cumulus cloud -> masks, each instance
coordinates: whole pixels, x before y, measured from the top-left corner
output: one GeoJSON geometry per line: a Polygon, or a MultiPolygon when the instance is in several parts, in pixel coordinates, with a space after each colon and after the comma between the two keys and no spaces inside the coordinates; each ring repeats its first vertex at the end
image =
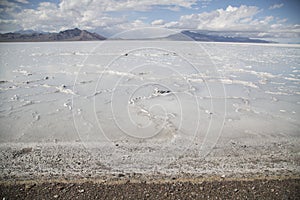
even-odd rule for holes
{"type": "MultiPolygon", "coordinates": [[[[285,24],[287,19],[279,19],[272,16],[261,17],[257,14],[263,11],[258,8],[259,7],[242,5],[239,7],[229,6],[225,9],[219,9],[209,12],[205,12],[181,16],[177,21],[167,22],[162,19],[158,19],[146,24],[142,18],[134,20],[129,20],[124,11],[149,11],[149,9],[161,9],[178,10],[182,8],[192,8],[196,3],[204,5],[210,4],[211,0],[115,0],[61,0],[60,3],[44,2],[39,3],[35,8],[23,8],[21,7],[29,1],[25,0],[14,0],[16,1],[0,0],[0,32],[14,31],[22,29],[30,29],[40,31],[44,31],[55,32],[76,27],[87,30],[99,32],[107,36],[130,29],[155,26],[176,29],[195,29],[221,31],[229,31],[238,33],[254,33],[259,37],[264,37],[273,34],[279,37],[280,34],[287,36],[295,36],[299,35],[299,26],[289,25],[285,24]]],[[[277,6],[273,5],[275,9],[284,5],[278,4],[277,6]]]]}
{"type": "Polygon", "coordinates": [[[26,0],[15,0],[16,2],[24,4],[27,4],[30,3],[26,0]]]}
{"type": "Polygon", "coordinates": [[[206,12],[195,14],[181,16],[179,20],[171,22],[165,24],[164,27],[168,28],[183,29],[195,29],[215,31],[227,31],[234,32],[242,36],[261,37],[273,35],[275,37],[299,37],[300,29],[296,26],[283,24],[287,19],[276,19],[272,16],[267,16],[263,18],[256,17],[261,11],[258,7],[254,6],[248,6],[242,5],[239,7],[228,6],[226,9],[218,9],[210,12],[206,12]]]}
{"type": "Polygon", "coordinates": [[[229,6],[225,9],[218,9],[214,11],[210,12],[205,12],[198,14],[185,15],[180,17],[179,21],[175,22],[166,23],[166,27],[170,28],[193,29],[217,30],[250,30],[261,28],[261,25],[265,23],[252,18],[260,11],[258,7],[252,6],[247,6],[243,5],[239,7],[235,7],[229,6]]]}
{"type": "MultiPolygon", "coordinates": [[[[135,27],[145,25],[139,21],[130,21],[126,20],[126,17],[114,17],[108,13],[120,11],[146,11],[156,6],[160,6],[160,9],[170,9],[191,8],[198,0],[117,0],[61,0],[59,4],[48,2],[40,2],[37,7],[33,9],[23,9],[16,3],[10,2],[6,0],[1,0],[0,5],[3,6],[1,12],[1,16],[9,16],[12,21],[11,27],[20,27],[24,29],[29,29],[47,31],[58,31],[76,27],[89,30],[92,29],[100,29],[113,31],[113,27],[118,30],[122,27],[135,27]]],[[[4,24],[6,28],[9,24],[7,20],[6,22],[0,22],[0,26],[3,26],[1,32],[3,30],[4,24]]],[[[16,2],[26,4],[28,0],[16,0],[16,2]]]]}
{"type": "Polygon", "coordinates": [[[9,1],[5,0],[1,0],[0,3],[1,14],[5,13],[10,14],[10,12],[17,10],[15,9],[20,9],[20,6],[18,5],[14,2],[9,1]]]}
{"type": "Polygon", "coordinates": [[[282,7],[285,5],[282,3],[280,4],[275,4],[269,7],[270,10],[277,9],[282,7]]]}
{"type": "Polygon", "coordinates": [[[157,26],[162,25],[165,23],[164,20],[160,19],[159,20],[155,20],[151,22],[151,25],[157,26]]]}
{"type": "Polygon", "coordinates": [[[144,11],[149,9],[153,7],[154,6],[166,6],[167,9],[171,7],[170,6],[182,7],[187,8],[191,8],[192,5],[196,4],[196,0],[162,0],[164,1],[158,0],[129,0],[127,1],[110,1],[109,6],[107,6],[107,10],[109,11],[126,10],[133,10],[144,11]]]}
{"type": "Polygon", "coordinates": [[[78,10],[84,10],[89,9],[87,10],[108,11],[117,11],[130,10],[143,11],[148,10],[155,6],[159,6],[167,8],[170,6],[174,6],[187,8],[191,8],[191,6],[196,4],[197,0],[162,0],[164,1],[158,0],[93,0],[95,1],[89,0],[62,0],[58,7],[60,7],[64,10],[69,10],[73,9],[78,10]]]}
{"type": "Polygon", "coordinates": [[[18,24],[17,20],[10,20],[0,19],[0,32],[12,32],[18,30],[20,30],[22,27],[18,25],[18,24]]]}
{"type": "Polygon", "coordinates": [[[201,3],[201,7],[204,8],[205,8],[213,1],[211,0],[200,0],[199,2],[201,3]]]}

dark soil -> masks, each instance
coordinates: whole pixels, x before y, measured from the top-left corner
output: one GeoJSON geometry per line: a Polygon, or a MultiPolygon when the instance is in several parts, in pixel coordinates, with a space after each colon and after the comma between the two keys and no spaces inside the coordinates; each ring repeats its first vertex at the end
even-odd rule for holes
{"type": "Polygon", "coordinates": [[[192,181],[183,182],[177,181],[165,183],[157,182],[153,183],[139,182],[129,182],[131,181],[116,183],[96,183],[92,182],[76,183],[64,183],[60,182],[40,183],[35,184],[31,183],[22,184],[2,183],[0,186],[0,196],[2,200],[13,199],[300,199],[300,179],[296,178],[292,179],[276,180],[225,180],[196,182],[192,181]]]}

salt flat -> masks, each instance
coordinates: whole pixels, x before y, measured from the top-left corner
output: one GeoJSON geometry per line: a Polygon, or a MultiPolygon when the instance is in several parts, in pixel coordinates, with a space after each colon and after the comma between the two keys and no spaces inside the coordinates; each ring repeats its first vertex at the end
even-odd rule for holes
{"type": "Polygon", "coordinates": [[[0,43],[0,72],[0,141],[1,179],[19,178],[23,179],[43,176],[68,177],[94,177],[110,175],[115,173],[168,174],[185,173],[203,175],[227,175],[264,173],[269,174],[299,174],[300,96],[300,45],[211,43],[163,41],[106,41],[100,42],[0,43]]]}

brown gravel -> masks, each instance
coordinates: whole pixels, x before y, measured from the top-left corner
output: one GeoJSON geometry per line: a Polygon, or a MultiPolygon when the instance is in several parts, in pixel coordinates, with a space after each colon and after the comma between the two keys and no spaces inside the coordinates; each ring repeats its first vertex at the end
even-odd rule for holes
{"type": "Polygon", "coordinates": [[[2,200],[13,199],[300,199],[300,178],[289,178],[287,179],[275,179],[237,180],[227,180],[201,181],[187,181],[183,182],[179,181],[167,182],[155,182],[151,183],[143,182],[125,182],[105,183],[87,182],[67,183],[59,182],[35,183],[1,183],[0,188],[0,196],[2,200]]]}

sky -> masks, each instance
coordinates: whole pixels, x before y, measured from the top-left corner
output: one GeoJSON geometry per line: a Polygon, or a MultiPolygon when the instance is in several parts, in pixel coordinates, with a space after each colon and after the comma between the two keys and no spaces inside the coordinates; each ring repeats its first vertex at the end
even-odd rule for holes
{"type": "Polygon", "coordinates": [[[154,27],[165,28],[178,31],[183,30],[204,30],[213,31],[234,36],[244,36],[254,38],[271,38],[274,40],[289,40],[298,42],[300,37],[300,0],[255,0],[251,1],[239,0],[41,0],[0,0],[0,33],[12,32],[22,30],[31,30],[49,32],[56,32],[76,27],[82,29],[101,34],[107,37],[110,37],[120,32],[135,29],[154,27]]]}

